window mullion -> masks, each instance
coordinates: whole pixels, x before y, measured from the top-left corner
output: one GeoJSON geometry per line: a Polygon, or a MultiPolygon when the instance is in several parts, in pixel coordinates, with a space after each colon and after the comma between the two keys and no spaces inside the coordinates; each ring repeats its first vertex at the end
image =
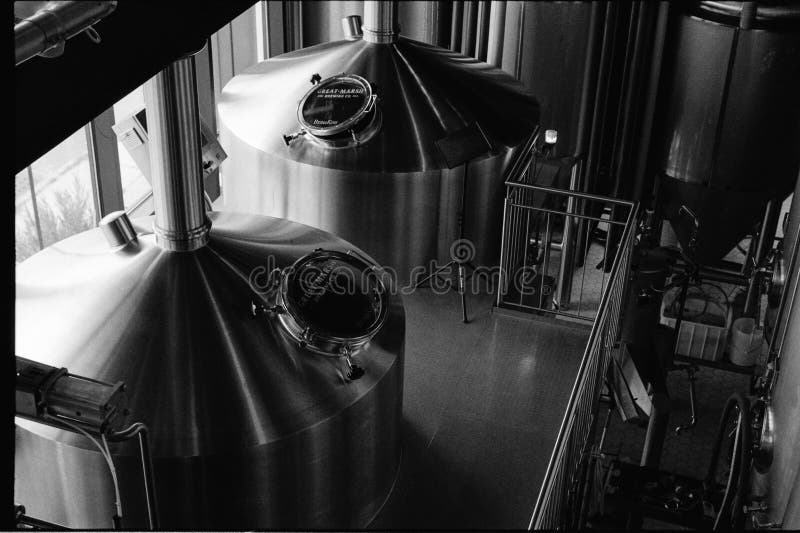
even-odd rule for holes
{"type": "Polygon", "coordinates": [[[124,209],[124,205],[118,149],[116,136],[112,129],[115,120],[113,108],[108,108],[86,126],[87,142],[89,153],[91,174],[93,182],[95,209],[97,220],[112,212],[124,209]]]}
{"type": "Polygon", "coordinates": [[[32,166],[28,166],[27,171],[29,183],[30,195],[32,203],[34,218],[39,246],[40,250],[44,248],[43,237],[36,196],[34,179],[32,170],[32,166]]]}

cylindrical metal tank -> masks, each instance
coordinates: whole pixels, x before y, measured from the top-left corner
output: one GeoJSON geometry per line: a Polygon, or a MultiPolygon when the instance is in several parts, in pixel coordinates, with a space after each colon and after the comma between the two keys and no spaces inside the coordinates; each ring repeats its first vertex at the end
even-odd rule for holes
{"type": "Polygon", "coordinates": [[[395,2],[365,2],[364,35],[302,49],[254,65],[227,83],[218,102],[220,141],[229,156],[222,169],[224,206],[235,210],[288,218],[335,233],[354,243],[397,272],[398,279],[408,279],[414,266],[428,267],[431,260],[450,261],[450,244],[462,237],[474,242],[477,263],[492,264],[498,259],[502,209],[503,173],[518,147],[538,130],[539,106],[520,83],[502,71],[471,58],[396,35],[395,2]],[[316,136],[304,122],[307,98],[319,96],[318,87],[341,74],[360,77],[377,97],[373,114],[365,119],[369,124],[332,137],[316,136]],[[466,181],[466,194],[462,208],[462,190],[466,181]],[[283,136],[301,133],[285,142],[283,136]]]}
{"type": "Polygon", "coordinates": [[[660,153],[662,173],[661,192],[666,214],[685,246],[691,226],[677,214],[683,203],[699,215],[698,257],[703,263],[720,259],[761,221],[767,201],[774,199],[782,200],[792,190],[800,160],[800,106],[797,99],[800,85],[800,8],[783,3],[759,3],[757,9],[749,2],[698,2],[675,19],[665,54],[665,69],[661,77],[667,81],[662,90],[662,108],[660,153]]]}
{"type": "MultiPolygon", "coordinates": [[[[160,528],[173,529],[364,528],[388,497],[400,462],[399,430],[402,412],[404,313],[400,298],[388,291],[372,261],[349,243],[326,232],[291,221],[261,216],[204,212],[198,121],[193,69],[183,59],[151,81],[146,92],[154,132],[151,150],[155,204],[162,212],[154,219],[134,220],[135,234],[113,217],[111,226],[90,230],[49,247],[18,266],[16,273],[16,354],[103,382],[126,382],[131,421],[145,422],[149,429],[160,528]],[[352,274],[352,292],[333,292],[334,276],[352,274]]],[[[15,501],[25,506],[29,516],[74,528],[111,528],[115,497],[109,470],[102,456],[84,436],[17,418],[15,501]]],[[[111,444],[119,484],[123,527],[143,530],[148,525],[138,448],[134,442],[111,444]]]]}

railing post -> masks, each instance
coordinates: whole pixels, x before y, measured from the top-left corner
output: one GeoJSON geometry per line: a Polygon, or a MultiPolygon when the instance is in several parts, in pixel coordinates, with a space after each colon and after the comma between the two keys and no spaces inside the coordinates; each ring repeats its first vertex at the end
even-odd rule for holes
{"type": "MultiPolygon", "coordinates": [[[[574,263],[576,219],[570,215],[576,214],[577,200],[574,196],[568,196],[564,226],[562,236],[561,263],[559,271],[556,300],[560,309],[568,310],[570,305],[572,286],[572,279],[574,263]]],[[[582,159],[578,159],[573,164],[570,177],[569,190],[573,191],[580,190],[578,181],[581,174],[582,164],[582,159]]]]}

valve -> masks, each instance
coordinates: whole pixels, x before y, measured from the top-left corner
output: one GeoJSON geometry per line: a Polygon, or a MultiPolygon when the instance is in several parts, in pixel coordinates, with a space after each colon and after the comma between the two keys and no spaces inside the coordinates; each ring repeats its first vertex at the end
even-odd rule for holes
{"type": "Polygon", "coordinates": [[[301,130],[297,132],[292,134],[286,135],[287,134],[282,135],[284,141],[287,146],[289,146],[291,142],[292,141],[297,138],[306,134],[307,133],[305,130],[301,130]]]}
{"type": "Polygon", "coordinates": [[[359,366],[352,361],[352,353],[350,347],[345,345],[339,350],[346,363],[348,367],[348,371],[346,376],[349,381],[354,381],[362,377],[365,373],[364,369],[359,366]]]}

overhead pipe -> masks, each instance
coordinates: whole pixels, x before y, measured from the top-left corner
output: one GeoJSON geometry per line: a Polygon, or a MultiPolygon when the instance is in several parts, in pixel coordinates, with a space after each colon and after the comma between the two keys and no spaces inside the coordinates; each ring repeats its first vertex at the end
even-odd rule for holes
{"type": "Polygon", "coordinates": [[[370,42],[378,44],[390,44],[396,42],[399,32],[397,9],[397,2],[392,0],[370,0],[364,2],[364,23],[362,27],[363,35],[364,40],[370,42]]]}
{"type": "Polygon", "coordinates": [[[730,16],[741,17],[752,22],[756,20],[778,20],[787,19],[800,20],[800,5],[790,3],[786,3],[777,5],[760,5],[756,2],[738,2],[705,0],[700,2],[700,6],[709,11],[730,16]],[[748,13],[743,16],[744,12],[750,12],[748,13]]]}
{"type": "Polygon", "coordinates": [[[47,7],[36,12],[32,15],[17,22],[14,27],[15,39],[15,67],[39,54],[50,53],[54,55],[60,55],[66,40],[74,36],[91,29],[91,26],[104,18],[114,11],[117,5],[117,1],[97,1],[93,2],[73,1],[48,2],[47,7]]]}
{"type": "Polygon", "coordinates": [[[195,64],[192,57],[184,57],[171,64],[146,83],[144,91],[149,123],[150,161],[155,214],[154,231],[157,243],[161,248],[172,251],[192,251],[204,246],[208,240],[208,234],[211,224],[205,213],[199,112],[197,97],[195,64]]]}

